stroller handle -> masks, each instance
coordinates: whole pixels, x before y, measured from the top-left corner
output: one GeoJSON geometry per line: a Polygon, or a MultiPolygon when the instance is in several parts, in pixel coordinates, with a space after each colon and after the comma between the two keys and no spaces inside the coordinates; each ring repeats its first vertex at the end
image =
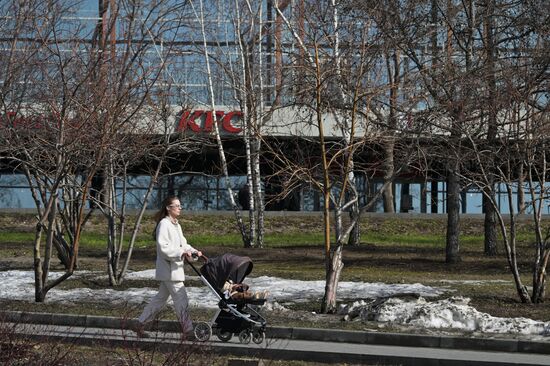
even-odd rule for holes
{"type": "Polygon", "coordinates": [[[198,270],[193,263],[195,261],[199,259],[200,258],[202,258],[205,263],[208,261],[208,257],[207,257],[204,255],[203,255],[199,257],[194,251],[192,254],[192,262],[186,255],[185,258],[185,262],[191,266],[195,273],[196,271],[197,275],[201,276],[201,274],[198,270]]]}
{"type": "Polygon", "coordinates": [[[197,261],[200,257],[204,262],[208,261],[208,257],[207,257],[204,255],[202,255],[199,257],[196,252],[193,252],[191,255],[191,261],[188,256],[186,256],[184,257],[186,262],[189,263],[197,261]]]}
{"type": "Polygon", "coordinates": [[[201,258],[205,261],[204,262],[208,261],[208,257],[207,257],[204,255],[202,255],[199,257],[196,252],[193,252],[191,256],[194,261],[199,260],[197,259],[201,258]]]}

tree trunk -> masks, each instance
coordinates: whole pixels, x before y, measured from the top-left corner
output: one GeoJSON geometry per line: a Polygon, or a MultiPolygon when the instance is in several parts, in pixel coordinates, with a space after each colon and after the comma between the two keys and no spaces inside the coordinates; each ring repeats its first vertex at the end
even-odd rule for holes
{"type": "Polygon", "coordinates": [[[531,299],[534,304],[540,303],[544,302],[546,282],[546,271],[545,269],[547,265],[548,261],[548,255],[543,263],[539,264],[536,268],[533,285],[533,290],[531,299]]]}
{"type": "Polygon", "coordinates": [[[447,183],[447,210],[448,214],[447,223],[446,248],[446,263],[457,263],[461,261],[459,250],[459,239],[460,207],[460,187],[459,178],[457,170],[457,162],[453,162],[453,167],[448,170],[447,183]]]}
{"type": "Polygon", "coordinates": [[[526,204],[524,187],[525,181],[524,167],[522,163],[518,168],[518,182],[517,199],[518,213],[521,214],[525,214],[526,208],[526,204]]]}
{"type": "Polygon", "coordinates": [[[336,298],[339,279],[344,265],[342,261],[342,255],[343,245],[339,244],[335,250],[331,254],[327,263],[325,293],[322,303],[321,313],[335,313],[337,309],[336,298]]]}
{"type": "Polygon", "coordinates": [[[487,256],[495,256],[498,254],[497,245],[497,227],[496,229],[497,219],[495,209],[488,198],[484,195],[490,195],[494,201],[494,190],[491,186],[491,188],[487,188],[483,197],[483,206],[485,215],[484,218],[484,254],[487,256]]]}
{"type": "Polygon", "coordinates": [[[68,269],[70,265],[70,245],[66,241],[62,233],[61,227],[57,224],[55,231],[53,239],[53,243],[57,252],[57,256],[64,268],[68,269]]]}
{"type": "Polygon", "coordinates": [[[394,199],[393,186],[392,182],[394,173],[394,142],[392,138],[391,140],[384,143],[384,150],[385,154],[383,167],[384,175],[383,181],[386,186],[383,192],[383,197],[384,213],[395,213],[394,203],[394,199]]]}
{"type": "Polygon", "coordinates": [[[514,209],[512,201],[512,188],[510,183],[506,184],[509,203],[509,217],[510,221],[509,230],[509,235],[503,218],[499,211],[496,211],[502,235],[506,257],[509,267],[514,279],[514,285],[515,283],[517,293],[522,303],[531,303],[531,298],[525,285],[523,285],[519,271],[517,260],[516,241],[517,233],[516,216],[514,213],[514,209]]]}
{"type": "MultiPolygon", "coordinates": [[[[143,197],[143,203],[135,220],[129,242],[125,260],[121,270],[117,275],[116,278],[118,285],[122,284],[130,262],[135,245],[142,220],[148,205],[148,200],[151,194],[160,174],[161,169],[165,160],[166,155],[168,148],[163,153],[157,165],[155,172],[152,176],[145,194],[143,197]]],[[[119,255],[120,258],[120,252],[119,255]]]]}
{"type": "Polygon", "coordinates": [[[34,262],[33,264],[35,276],[35,302],[43,302],[44,298],[42,291],[44,284],[43,282],[42,261],[40,250],[43,227],[42,222],[38,222],[35,228],[34,251],[33,249],[34,262]]]}
{"type": "MultiPolygon", "coordinates": [[[[254,210],[257,216],[256,229],[257,237],[255,241],[252,241],[256,247],[263,248],[264,210],[264,202],[261,181],[260,161],[261,145],[261,137],[262,119],[265,111],[264,104],[264,96],[265,92],[263,76],[265,71],[269,71],[269,65],[265,70],[263,64],[263,41],[264,35],[262,30],[264,29],[263,20],[263,5],[258,2],[258,27],[260,30],[256,41],[258,46],[257,50],[259,62],[257,77],[259,81],[259,89],[257,92],[257,100],[255,104],[259,109],[254,108],[254,126],[252,143],[254,147],[253,165],[254,173],[254,187],[255,203],[254,210]]],[[[269,18],[271,18],[271,6],[268,6],[269,18]]],[[[254,88],[251,88],[251,95],[254,95],[254,88]]],[[[271,80],[268,77],[268,84],[271,84],[271,80]]],[[[269,53],[266,57],[272,57],[269,53]]],[[[268,29],[267,33],[271,33],[268,29]]]]}
{"type": "MultiPolygon", "coordinates": [[[[509,249],[507,255],[508,262],[513,275],[514,281],[519,298],[522,303],[531,303],[531,298],[529,294],[528,290],[524,284],[522,283],[517,262],[517,256],[516,249],[515,236],[513,233],[511,236],[509,249]]],[[[515,228],[515,223],[511,223],[511,232],[514,233],[516,229],[515,228]]],[[[511,221],[514,221],[513,217],[511,221]]]]}
{"type": "Polygon", "coordinates": [[[41,235],[43,228],[43,222],[41,221],[37,226],[35,236],[34,254],[35,288],[35,302],[42,302],[45,300],[46,294],[49,289],[47,283],[53,246],[55,226],[57,213],[57,198],[53,197],[53,202],[47,216],[46,240],[43,261],[40,256],[41,235]]]}
{"type": "Polygon", "coordinates": [[[546,270],[550,256],[550,229],[544,235],[543,228],[542,213],[544,209],[544,204],[549,192],[546,177],[549,172],[545,146],[546,144],[542,142],[541,151],[536,154],[536,159],[537,167],[542,173],[534,176],[531,164],[528,165],[528,177],[533,215],[535,226],[535,233],[536,243],[535,258],[533,266],[533,287],[531,299],[532,303],[540,303],[544,301],[546,276],[546,270]],[[538,187],[538,189],[533,188],[538,187]]]}
{"type": "Polygon", "coordinates": [[[245,141],[246,159],[247,182],[249,223],[249,233],[246,241],[243,237],[244,248],[252,247],[256,239],[256,223],[255,208],[256,204],[255,200],[256,196],[254,193],[256,189],[255,184],[253,165],[254,147],[251,141],[251,118],[248,107],[245,107],[245,129],[243,137],[245,141]]]}
{"type": "MultiPolygon", "coordinates": [[[[386,66],[390,81],[390,87],[389,100],[390,104],[388,121],[389,140],[384,143],[384,164],[383,162],[384,180],[385,185],[388,181],[393,181],[395,171],[394,154],[395,143],[394,134],[397,128],[397,122],[396,113],[400,79],[400,67],[398,51],[394,51],[391,56],[387,54],[385,57],[386,61],[386,66]]],[[[383,194],[384,212],[389,213],[393,213],[395,212],[393,184],[387,184],[383,194]]]]}
{"type": "Polygon", "coordinates": [[[109,214],[107,221],[108,221],[108,227],[107,250],[107,265],[108,269],[109,285],[113,286],[117,285],[116,274],[118,270],[116,264],[115,254],[116,232],[116,227],[115,220],[112,214],[109,214]]]}
{"type": "MultiPolygon", "coordinates": [[[[494,157],[494,152],[497,147],[497,104],[498,92],[496,87],[495,70],[495,56],[494,25],[493,19],[495,10],[495,5],[494,0],[487,0],[484,18],[484,34],[486,51],[488,78],[488,105],[489,111],[487,139],[489,148],[494,157]]],[[[493,172],[496,168],[491,165],[488,168],[489,182],[488,186],[485,190],[483,205],[485,214],[484,229],[484,254],[488,256],[493,256],[497,255],[496,218],[495,207],[487,201],[485,195],[494,200],[495,196],[495,183],[493,177],[493,172]]]]}
{"type": "Polygon", "coordinates": [[[328,174],[325,168],[324,177],[325,187],[323,193],[323,200],[324,204],[323,211],[324,242],[325,252],[325,272],[326,276],[325,293],[321,305],[321,313],[325,313],[328,308],[327,302],[330,301],[331,297],[335,297],[335,289],[329,286],[330,271],[332,267],[331,248],[330,218],[330,208],[329,210],[330,201],[328,188],[326,188],[328,185],[328,174]],[[333,292],[330,295],[327,291],[329,290],[333,292]]]}
{"type": "Polygon", "coordinates": [[[257,216],[256,225],[257,223],[256,233],[256,237],[255,246],[262,249],[264,245],[263,240],[264,242],[264,200],[261,182],[260,159],[261,139],[256,135],[253,140],[254,147],[254,152],[255,152],[253,161],[254,181],[255,208],[254,210],[257,216]]]}
{"type": "MultiPolygon", "coordinates": [[[[115,286],[119,283],[116,278],[118,270],[117,266],[118,262],[116,257],[117,249],[117,227],[115,214],[117,210],[115,203],[115,179],[112,159],[109,159],[105,171],[107,176],[103,180],[104,182],[102,199],[103,199],[102,205],[104,208],[107,221],[107,269],[110,286],[115,286]]],[[[126,192],[122,192],[123,198],[126,192]]]]}
{"type": "Polygon", "coordinates": [[[356,221],[351,232],[348,241],[348,245],[356,246],[360,245],[360,230],[359,221],[358,219],[360,214],[359,210],[359,206],[358,202],[355,202],[352,206],[352,208],[349,214],[351,222],[352,222],[356,221]]]}
{"type": "Polygon", "coordinates": [[[334,234],[337,239],[341,239],[343,229],[342,216],[343,213],[341,207],[337,205],[335,205],[334,214],[334,234]]]}
{"type": "Polygon", "coordinates": [[[200,12],[197,16],[201,29],[202,42],[203,49],[202,51],[207,71],[207,80],[210,106],[213,116],[214,122],[213,124],[220,162],[225,180],[229,200],[233,209],[239,230],[245,246],[249,245],[250,241],[240,210],[235,200],[235,196],[231,187],[229,176],[227,161],[218,125],[218,118],[215,112],[216,108],[213,81],[213,75],[210,66],[210,57],[208,52],[203,5],[203,1],[199,1],[200,8],[200,12]]]}
{"type": "MultiPolygon", "coordinates": [[[[360,214],[359,201],[357,193],[355,173],[354,174],[355,165],[352,154],[349,157],[349,166],[348,183],[351,188],[351,194],[347,194],[347,202],[353,202],[350,208],[349,217],[350,215],[350,221],[353,226],[348,239],[348,245],[356,246],[360,244],[360,225],[359,220],[360,214]]],[[[346,139],[348,146],[351,145],[351,137],[348,142],[346,139]]]]}

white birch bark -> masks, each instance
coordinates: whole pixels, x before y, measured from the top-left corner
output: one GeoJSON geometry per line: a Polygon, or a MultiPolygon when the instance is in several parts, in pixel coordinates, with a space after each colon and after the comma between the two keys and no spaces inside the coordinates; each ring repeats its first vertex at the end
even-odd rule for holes
{"type": "Polygon", "coordinates": [[[213,125],[214,129],[215,137],[217,143],[220,160],[228,194],[229,200],[233,209],[244,244],[247,246],[249,242],[248,235],[238,206],[236,203],[234,194],[229,177],[227,163],[218,125],[217,117],[215,111],[215,98],[213,86],[213,79],[211,69],[206,34],[203,5],[203,1],[199,0],[199,10],[196,9],[193,1],[190,1],[190,4],[193,9],[196,18],[200,25],[203,47],[203,54],[207,72],[207,80],[210,106],[213,116],[214,121],[213,125]]]}
{"type": "Polygon", "coordinates": [[[253,176],[254,182],[253,187],[255,199],[255,204],[254,211],[257,215],[257,230],[256,247],[263,247],[264,206],[263,193],[262,191],[260,165],[261,143],[261,135],[262,119],[265,113],[264,106],[264,92],[265,94],[263,79],[263,54],[262,49],[263,11],[262,13],[263,6],[262,2],[259,2],[259,8],[258,41],[257,39],[259,66],[258,70],[259,86],[259,98],[253,118],[253,142],[254,146],[253,163],[253,176]]]}
{"type": "MultiPolygon", "coordinates": [[[[248,240],[244,246],[253,246],[256,239],[256,233],[255,200],[253,185],[253,155],[251,143],[252,129],[252,124],[251,122],[252,114],[249,108],[249,96],[250,90],[248,81],[252,77],[247,71],[247,61],[248,49],[243,43],[241,26],[242,22],[241,11],[239,1],[235,0],[236,17],[235,22],[235,31],[238,42],[238,52],[241,61],[240,64],[242,85],[238,89],[244,121],[244,133],[243,138],[245,146],[246,160],[247,180],[246,184],[248,195],[249,231],[248,240]]],[[[247,7],[250,14],[252,14],[252,9],[247,1],[247,7]]]]}

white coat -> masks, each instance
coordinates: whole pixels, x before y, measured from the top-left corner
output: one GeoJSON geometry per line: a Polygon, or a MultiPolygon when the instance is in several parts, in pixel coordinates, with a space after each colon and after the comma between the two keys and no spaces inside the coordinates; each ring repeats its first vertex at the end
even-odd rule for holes
{"type": "Polygon", "coordinates": [[[187,252],[193,252],[197,251],[192,246],[188,244],[186,239],[183,235],[180,224],[173,224],[168,216],[159,222],[156,231],[157,254],[155,279],[161,281],[185,281],[184,266],[184,262],[182,259],[182,255],[187,252]]]}

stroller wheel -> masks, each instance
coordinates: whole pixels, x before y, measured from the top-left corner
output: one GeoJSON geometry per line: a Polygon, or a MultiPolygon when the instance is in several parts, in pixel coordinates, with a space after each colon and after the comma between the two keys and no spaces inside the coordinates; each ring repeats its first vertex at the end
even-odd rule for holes
{"type": "Polygon", "coordinates": [[[228,342],[232,337],[232,332],[228,331],[219,330],[217,333],[217,337],[222,341],[224,342],[228,342]]]}
{"type": "Polygon", "coordinates": [[[197,341],[204,342],[208,341],[212,334],[212,329],[210,325],[206,322],[200,322],[198,323],[197,323],[194,329],[194,334],[197,341]]]}
{"type": "Polygon", "coordinates": [[[252,337],[250,331],[251,330],[246,329],[244,330],[242,330],[239,334],[239,339],[240,343],[246,344],[250,343],[252,337]]]}
{"type": "Polygon", "coordinates": [[[252,334],[252,341],[257,344],[262,344],[265,339],[265,332],[261,330],[254,330],[252,334]]]}

